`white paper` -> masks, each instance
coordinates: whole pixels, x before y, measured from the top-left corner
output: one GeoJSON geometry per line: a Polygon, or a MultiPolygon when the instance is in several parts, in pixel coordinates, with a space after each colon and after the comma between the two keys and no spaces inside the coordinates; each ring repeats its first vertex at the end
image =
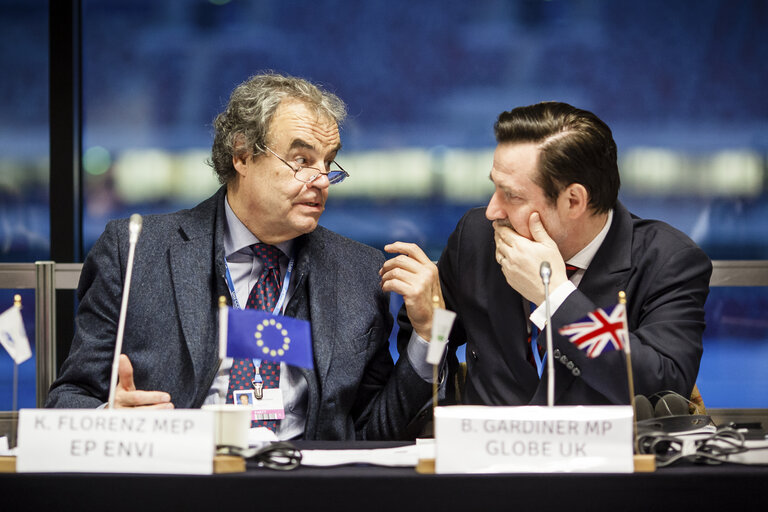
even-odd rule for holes
{"type": "Polygon", "coordinates": [[[275,433],[270,429],[263,427],[255,427],[249,429],[248,436],[248,444],[250,448],[259,447],[269,443],[279,441],[275,433]]]}
{"type": "Polygon", "coordinates": [[[365,464],[392,467],[415,467],[419,459],[419,451],[416,444],[400,447],[376,449],[324,450],[302,450],[302,459],[301,464],[307,466],[334,466],[352,464],[365,464]]]}

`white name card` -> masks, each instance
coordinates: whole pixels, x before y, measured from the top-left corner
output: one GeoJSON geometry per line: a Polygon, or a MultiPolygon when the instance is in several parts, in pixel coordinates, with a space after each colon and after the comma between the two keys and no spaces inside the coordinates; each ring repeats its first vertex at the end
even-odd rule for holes
{"type": "Polygon", "coordinates": [[[179,474],[213,474],[214,441],[213,412],[203,410],[159,410],[24,409],[19,412],[17,472],[85,472],[179,474]]]}
{"type": "Polygon", "coordinates": [[[553,407],[533,406],[512,407],[486,406],[451,406],[436,408],[435,413],[436,473],[603,472],[628,473],[633,471],[632,410],[630,406],[557,406],[553,407]]]}

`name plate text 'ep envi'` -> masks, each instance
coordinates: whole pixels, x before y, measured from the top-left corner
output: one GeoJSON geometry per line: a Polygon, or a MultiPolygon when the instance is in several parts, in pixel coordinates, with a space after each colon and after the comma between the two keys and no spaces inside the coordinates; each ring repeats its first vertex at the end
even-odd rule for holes
{"type": "Polygon", "coordinates": [[[154,410],[24,409],[19,412],[17,472],[75,472],[209,474],[213,472],[214,438],[213,412],[203,410],[154,410]]]}

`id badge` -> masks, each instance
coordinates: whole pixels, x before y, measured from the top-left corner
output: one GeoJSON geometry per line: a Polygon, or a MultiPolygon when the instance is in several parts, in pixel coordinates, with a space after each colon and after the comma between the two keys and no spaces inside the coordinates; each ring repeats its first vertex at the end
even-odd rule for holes
{"type": "Polygon", "coordinates": [[[285,418],[285,411],[283,402],[282,391],[278,388],[265,388],[263,391],[263,398],[259,399],[253,400],[251,418],[252,421],[265,420],[281,420],[285,418]]]}

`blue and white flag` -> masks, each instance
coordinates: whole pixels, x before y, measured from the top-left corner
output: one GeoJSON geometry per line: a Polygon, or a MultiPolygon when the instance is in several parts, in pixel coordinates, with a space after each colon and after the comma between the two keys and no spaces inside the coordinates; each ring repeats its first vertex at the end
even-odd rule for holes
{"type": "Polygon", "coordinates": [[[222,314],[220,318],[221,357],[246,358],[274,361],[283,361],[288,364],[310,369],[314,368],[310,322],[285,316],[275,315],[263,310],[247,309],[243,310],[226,307],[222,309],[222,314]]]}
{"type": "Polygon", "coordinates": [[[0,343],[4,347],[16,364],[20,364],[30,358],[32,354],[29,342],[25,331],[21,314],[19,307],[13,306],[0,315],[0,343]]]}

